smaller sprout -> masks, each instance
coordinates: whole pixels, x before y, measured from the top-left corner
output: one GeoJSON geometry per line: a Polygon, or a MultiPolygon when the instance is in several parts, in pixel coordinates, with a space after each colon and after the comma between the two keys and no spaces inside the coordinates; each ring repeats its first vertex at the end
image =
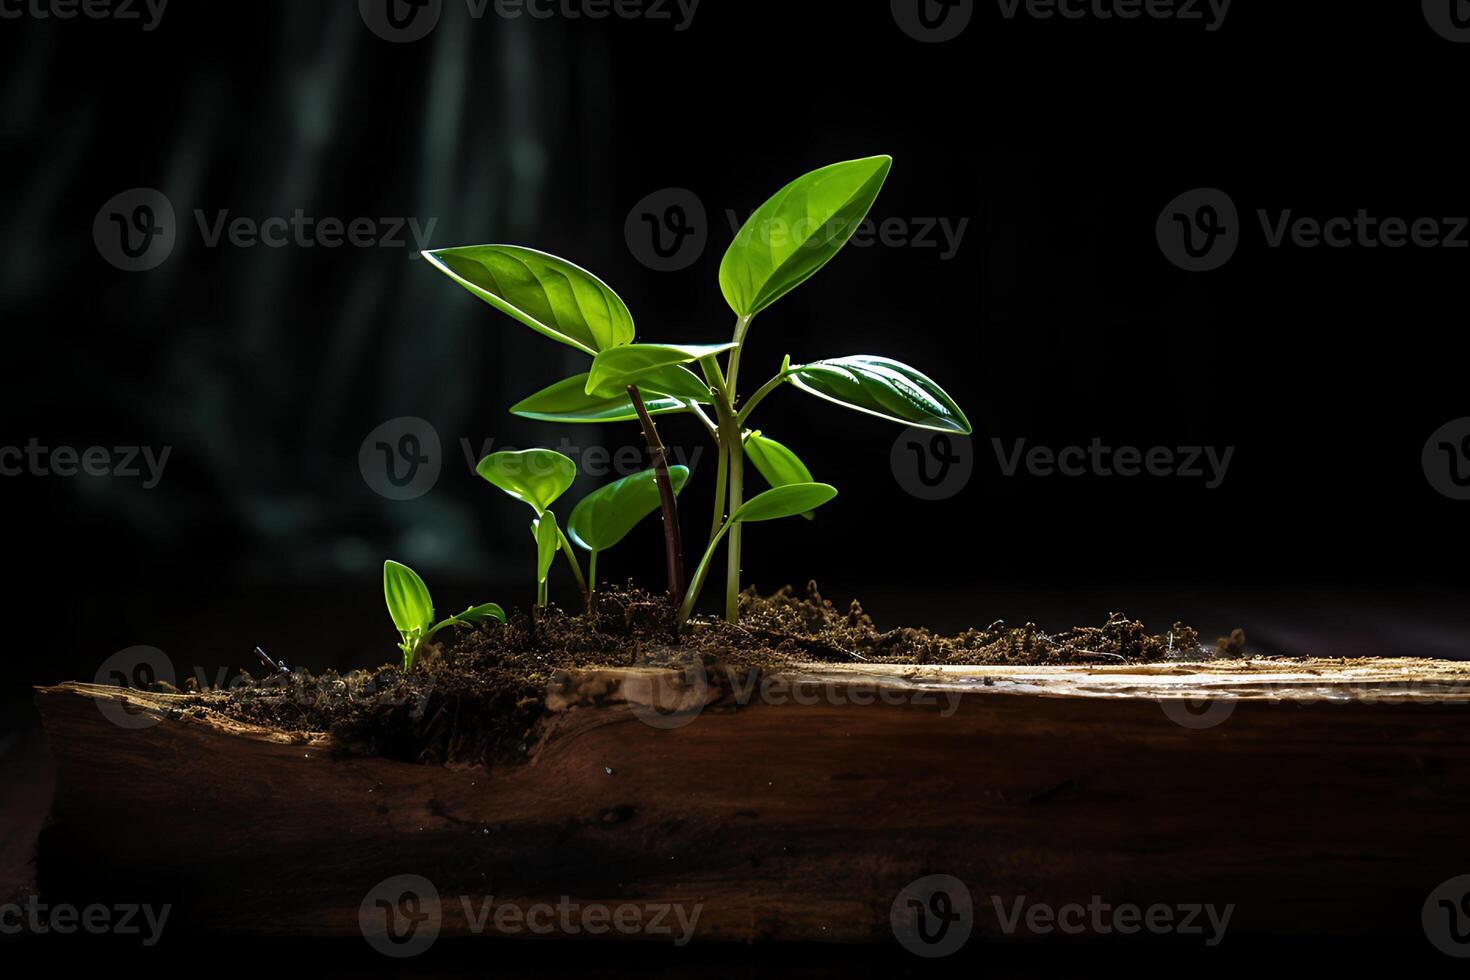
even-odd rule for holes
{"type": "Polygon", "coordinates": [[[492,619],[502,623],[506,621],[505,613],[499,605],[491,603],[471,607],[458,615],[434,623],[434,607],[427,587],[419,575],[406,565],[389,560],[384,563],[384,590],[387,607],[401,638],[399,647],[403,654],[402,668],[405,672],[413,669],[425,644],[432,642],[434,636],[447,627],[460,627],[476,625],[492,619]]]}

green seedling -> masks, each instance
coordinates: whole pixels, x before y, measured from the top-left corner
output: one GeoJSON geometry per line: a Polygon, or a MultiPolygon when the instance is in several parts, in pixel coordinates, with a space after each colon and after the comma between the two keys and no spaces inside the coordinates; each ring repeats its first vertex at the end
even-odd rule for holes
{"type": "Polygon", "coordinates": [[[537,546],[537,608],[544,608],[547,602],[548,578],[557,551],[562,549],[585,596],[589,592],[576,555],[550,508],[571,486],[577,475],[576,464],[563,454],[547,449],[533,449],[521,452],[498,452],[485,457],[477,466],[477,474],[512,497],[530,506],[537,513],[532,528],[537,546]]]}
{"type": "MultiPolygon", "coordinates": [[[[693,415],[709,433],[718,448],[718,468],[709,544],[681,607],[685,618],[691,614],[719,545],[726,547],[725,612],[730,622],[737,620],[744,525],[755,520],[746,506],[777,491],[819,486],[793,451],[758,432],[749,432],[752,413],[773,393],[786,386],[846,408],[908,426],[969,435],[973,427],[942,387],[914,368],[883,356],[853,355],[793,365],[789,355],[775,374],[744,401],[740,395],[741,362],[753,320],[827,264],[853,236],[872,207],[892,167],[891,157],[876,156],[834,164],[804,175],[781,189],[751,216],[725,253],[718,273],[721,291],[736,319],[731,342],[719,344],[636,344],[634,320],[623,300],[595,275],[562,259],[519,246],[488,245],[425,252],[430,262],[473,294],[534,330],[593,357],[589,369],[526,398],[511,408],[516,415],[546,421],[580,424],[641,420],[655,458],[655,478],[663,498],[670,565],[670,591],[677,597],[678,524],[668,470],[657,465],[662,456],[652,418],[677,413],[693,415]],[[774,489],[746,501],[745,463],[747,459],[774,489]]],[[[783,494],[779,500],[818,500],[786,516],[808,516],[831,497],[806,492],[783,494]]]]}
{"type": "MultiPolygon", "coordinates": [[[[589,553],[588,581],[590,593],[596,593],[598,556],[620,543],[639,523],[662,506],[660,491],[654,470],[646,470],[613,482],[588,495],[577,504],[570,517],[567,531],[573,542],[589,553]]],[[[667,469],[674,494],[681,492],[691,474],[686,466],[674,466],[667,469]]]]}
{"type": "Polygon", "coordinates": [[[385,599],[389,613],[401,636],[400,649],[403,654],[402,667],[404,671],[413,669],[424,646],[432,642],[436,634],[449,627],[466,627],[476,625],[492,619],[503,623],[507,619],[500,605],[492,603],[471,607],[464,612],[435,623],[433,603],[429,591],[420,576],[406,565],[390,560],[385,562],[383,574],[385,599]]]}

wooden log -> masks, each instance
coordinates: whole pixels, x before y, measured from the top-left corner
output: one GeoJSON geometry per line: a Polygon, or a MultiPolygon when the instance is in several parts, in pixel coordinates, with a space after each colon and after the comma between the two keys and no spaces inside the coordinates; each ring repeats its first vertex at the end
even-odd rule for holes
{"type": "Polygon", "coordinates": [[[342,756],[327,735],[293,736],[186,709],[190,698],[76,683],[37,691],[59,772],[55,822],[42,853],[41,887],[94,894],[105,880],[135,900],[148,889],[175,902],[175,921],[215,933],[356,936],[363,897],[390,875],[414,874],[431,881],[442,901],[442,935],[473,933],[476,903],[697,903],[697,938],[744,941],[891,941],[890,908],[905,885],[926,875],[949,874],[969,887],[977,935],[1009,935],[997,910],[1024,896],[1026,904],[1233,904],[1232,933],[1418,933],[1424,899],[1443,880],[1470,871],[1470,665],[1418,660],[1182,664],[1073,668],[954,668],[811,665],[745,689],[751,678],[634,669],[573,671],[553,684],[539,741],[525,765],[491,771],[342,756]],[[123,729],[98,709],[124,709],[157,724],[123,729]]]}

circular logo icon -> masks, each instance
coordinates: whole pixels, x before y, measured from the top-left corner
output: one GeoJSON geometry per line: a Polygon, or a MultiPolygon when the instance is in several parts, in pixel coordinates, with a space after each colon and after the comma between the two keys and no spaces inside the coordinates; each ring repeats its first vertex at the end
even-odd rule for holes
{"type": "Polygon", "coordinates": [[[910,37],[923,43],[941,43],[955,39],[966,30],[974,14],[974,0],[891,0],[892,15],[899,27],[910,37]]]}
{"type": "Polygon", "coordinates": [[[428,35],[438,24],[443,10],[443,0],[358,0],[361,17],[370,31],[383,40],[396,43],[409,43],[419,41],[428,35]]]}
{"type": "Polygon", "coordinates": [[[428,950],[436,940],[442,927],[442,907],[440,897],[433,883],[420,875],[406,874],[387,878],[368,891],[359,908],[359,924],[363,936],[370,946],[384,955],[394,958],[406,958],[416,956],[428,950]]]}
{"type": "Polygon", "coordinates": [[[438,432],[431,423],[419,417],[398,417],[378,426],[362,442],[359,453],[359,465],[364,481],[373,491],[390,500],[405,501],[419,498],[430,491],[436,484],[442,469],[442,450],[438,432]]]}
{"type": "MultiPolygon", "coordinates": [[[[94,677],[94,684],[111,685],[138,691],[149,691],[155,683],[162,682],[172,686],[176,685],[176,673],[171,660],[159,649],[149,646],[133,646],[115,653],[102,663],[94,677]]],[[[136,730],[152,727],[162,720],[157,714],[132,708],[119,702],[99,700],[97,704],[105,718],[122,728],[136,730]]]]}
{"type": "Polygon", "coordinates": [[[116,195],[104,204],[94,219],[94,242],[101,256],[114,267],[127,272],[145,272],[158,267],[171,255],[177,240],[176,216],[172,203],[162,192],[151,188],[135,188],[116,195]]]}
{"type": "Polygon", "coordinates": [[[1470,500],[1470,417],[1453,420],[1440,428],[1427,440],[1422,453],[1422,465],[1429,483],[1444,496],[1457,500],[1470,500]]]}
{"type": "Polygon", "coordinates": [[[893,445],[890,455],[891,469],[898,484],[911,495],[921,500],[936,501],[954,497],[968,485],[973,474],[974,464],[973,446],[968,438],[949,433],[916,428],[910,428],[901,433],[893,445]]]}
{"type": "Polygon", "coordinates": [[[1422,0],[1424,16],[1432,29],[1443,38],[1458,43],[1470,42],[1470,4],[1463,0],[1422,0]]]}
{"type": "Polygon", "coordinates": [[[1235,709],[1235,701],[1230,699],[1160,698],[1159,703],[1165,716],[1179,726],[1193,730],[1207,730],[1222,724],[1232,716],[1235,709]]]}
{"type": "Polygon", "coordinates": [[[701,714],[710,699],[710,682],[706,666],[696,659],[682,668],[650,667],[633,673],[623,680],[623,694],[632,712],[640,721],[656,729],[671,730],[688,726],[701,714]]]}
{"type": "Polygon", "coordinates": [[[1241,238],[1237,210],[1231,198],[1222,191],[1212,188],[1200,188],[1183,193],[1171,201],[1159,215],[1156,225],[1157,240],[1165,257],[1181,269],[1194,272],[1211,271],[1224,265],[1234,254],[1241,238]]]}
{"type": "Polygon", "coordinates": [[[1470,958],[1470,875],[1460,875],[1443,882],[1430,893],[1423,906],[1421,914],[1422,926],[1429,941],[1442,953],[1457,958],[1470,958]]]}
{"type": "Polygon", "coordinates": [[[890,921],[895,937],[910,952],[925,958],[937,958],[952,954],[964,946],[972,931],[974,919],[972,901],[968,887],[960,880],[949,875],[937,874],[917,879],[901,890],[890,908],[890,921]]]}
{"type": "Polygon", "coordinates": [[[647,195],[631,208],[625,223],[625,240],[632,255],[647,268],[660,272],[672,272],[687,269],[702,257],[708,241],[709,231],[706,209],[697,195],[685,188],[666,188],[647,195]]]}

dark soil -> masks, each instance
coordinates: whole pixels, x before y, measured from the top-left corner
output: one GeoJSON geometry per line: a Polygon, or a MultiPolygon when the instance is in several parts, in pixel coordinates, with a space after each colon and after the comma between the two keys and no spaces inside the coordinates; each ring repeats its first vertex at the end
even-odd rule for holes
{"type": "MultiPolygon", "coordinates": [[[[1178,623],[1167,634],[1150,634],[1141,623],[1115,613],[1102,625],[1049,634],[1034,624],[1011,626],[1001,622],[948,637],[912,627],[881,631],[855,600],[844,610],[823,598],[813,582],[802,596],[789,587],[767,597],[744,593],[740,625],[701,619],[679,638],[667,600],[630,588],[601,592],[591,614],[572,614],[552,608],[535,618],[516,613],[506,625],[493,623],[453,636],[421,657],[421,666],[407,675],[392,665],[348,674],[299,672],[256,680],[247,674],[232,689],[196,692],[200,706],[242,721],[296,733],[329,732],[345,751],[426,763],[506,764],[525,758],[550,685],[562,669],[618,666],[682,666],[695,660],[745,669],[776,670],[801,662],[991,665],[1060,665],[1155,662],[1206,657],[1196,630],[1178,623]]],[[[1242,656],[1245,636],[1239,632],[1218,642],[1215,656],[1242,656]]]]}

